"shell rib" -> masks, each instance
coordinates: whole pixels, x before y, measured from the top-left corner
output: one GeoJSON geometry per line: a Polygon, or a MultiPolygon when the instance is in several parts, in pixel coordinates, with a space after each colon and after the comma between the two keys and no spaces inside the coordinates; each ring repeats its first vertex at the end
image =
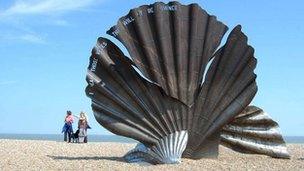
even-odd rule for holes
{"type": "Polygon", "coordinates": [[[282,136],[280,133],[278,124],[269,117],[269,115],[259,108],[254,106],[248,106],[243,112],[236,116],[234,120],[224,127],[221,133],[221,144],[234,150],[245,153],[252,153],[263,154],[278,158],[290,158],[288,151],[282,136]]]}

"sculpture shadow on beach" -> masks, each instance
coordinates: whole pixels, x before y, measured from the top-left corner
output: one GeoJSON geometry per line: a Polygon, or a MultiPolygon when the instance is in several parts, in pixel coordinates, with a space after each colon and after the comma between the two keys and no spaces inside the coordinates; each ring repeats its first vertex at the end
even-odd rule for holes
{"type": "Polygon", "coordinates": [[[121,157],[105,156],[61,156],[47,155],[47,157],[52,158],[54,160],[107,160],[114,161],[125,162],[123,158],[121,157]]]}

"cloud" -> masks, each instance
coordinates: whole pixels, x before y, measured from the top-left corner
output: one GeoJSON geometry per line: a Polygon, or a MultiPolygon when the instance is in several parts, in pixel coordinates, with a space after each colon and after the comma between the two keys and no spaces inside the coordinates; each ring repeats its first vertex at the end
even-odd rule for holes
{"type": "Polygon", "coordinates": [[[0,81],[0,86],[9,85],[15,84],[18,82],[16,81],[0,81]]]}
{"type": "Polygon", "coordinates": [[[46,44],[46,41],[40,36],[36,34],[32,33],[24,33],[26,34],[16,35],[10,34],[2,35],[0,36],[0,40],[5,41],[3,42],[12,41],[25,42],[37,44],[46,44]]]}
{"type": "Polygon", "coordinates": [[[61,19],[57,19],[59,20],[55,20],[51,23],[58,26],[66,26],[70,24],[65,20],[61,19]]]}
{"type": "Polygon", "coordinates": [[[96,0],[44,0],[40,1],[34,0],[25,0],[27,1],[22,0],[18,0],[10,7],[2,12],[1,15],[4,16],[24,15],[47,14],[62,13],[74,10],[78,10],[84,7],[86,7],[93,4],[96,0]]]}
{"type": "Polygon", "coordinates": [[[23,35],[22,35],[18,38],[21,40],[22,40],[33,43],[42,44],[46,43],[42,37],[37,35],[31,34],[25,34],[23,35]]]}
{"type": "Polygon", "coordinates": [[[46,35],[42,36],[39,30],[34,28],[47,25],[62,26],[68,26],[71,24],[63,18],[64,14],[74,11],[79,11],[88,10],[88,7],[99,3],[105,0],[16,0],[7,7],[0,9],[0,29],[2,29],[2,32],[0,35],[0,42],[6,42],[4,43],[15,42],[26,42],[38,44],[46,44],[46,35]],[[3,30],[4,29],[8,30],[5,33],[3,30]],[[49,17],[45,17],[46,14],[49,17]]]}

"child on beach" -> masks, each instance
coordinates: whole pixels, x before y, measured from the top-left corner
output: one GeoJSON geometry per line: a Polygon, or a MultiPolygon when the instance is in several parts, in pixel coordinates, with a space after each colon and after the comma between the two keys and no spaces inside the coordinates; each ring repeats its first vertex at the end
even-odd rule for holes
{"type": "Polygon", "coordinates": [[[71,142],[71,135],[73,132],[72,124],[74,119],[71,111],[67,111],[67,113],[64,120],[65,123],[62,129],[62,131],[64,134],[64,141],[67,141],[68,143],[71,142]]]}

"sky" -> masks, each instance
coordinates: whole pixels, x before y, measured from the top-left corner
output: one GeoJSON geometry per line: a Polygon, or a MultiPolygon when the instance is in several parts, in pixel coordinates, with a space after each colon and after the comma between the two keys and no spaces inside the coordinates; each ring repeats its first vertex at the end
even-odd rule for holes
{"type": "MultiPolygon", "coordinates": [[[[91,49],[95,44],[98,37],[102,36],[110,39],[122,48],[127,53],[123,46],[113,38],[106,35],[106,31],[115,24],[120,17],[127,14],[130,9],[145,4],[150,4],[156,1],[144,1],[134,0],[130,1],[120,0],[115,1],[107,0],[0,0],[0,133],[59,134],[61,130],[66,110],[70,110],[77,115],[83,110],[88,114],[91,127],[89,134],[112,134],[99,125],[94,118],[90,105],[90,99],[86,97],[84,90],[86,86],[85,77],[91,49]]],[[[249,38],[249,44],[255,48],[255,55],[258,60],[258,64],[255,72],[258,76],[257,81],[259,89],[252,103],[262,108],[276,121],[280,124],[281,132],[286,136],[304,136],[304,58],[303,54],[304,44],[304,2],[300,0],[281,0],[271,1],[257,0],[253,1],[245,0],[226,1],[222,0],[186,1],[179,1],[184,4],[197,3],[209,13],[215,15],[229,27],[229,32],[236,24],[241,24],[244,32],[249,38]]]]}

